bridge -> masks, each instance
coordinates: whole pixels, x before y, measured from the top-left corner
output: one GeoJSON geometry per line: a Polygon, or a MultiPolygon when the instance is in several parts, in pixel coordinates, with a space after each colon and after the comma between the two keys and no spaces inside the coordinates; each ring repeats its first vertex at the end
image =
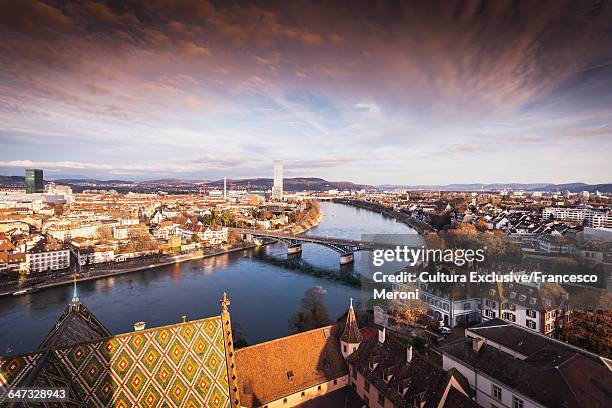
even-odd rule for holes
{"type": "Polygon", "coordinates": [[[377,249],[382,249],[395,248],[395,245],[368,242],[364,241],[342,239],[329,237],[309,236],[249,229],[239,228],[228,228],[232,231],[238,232],[244,236],[247,241],[253,241],[253,238],[264,239],[271,239],[286,244],[288,248],[287,255],[298,254],[302,252],[302,243],[312,243],[321,245],[332,249],[340,254],[340,264],[343,265],[354,262],[354,252],[359,251],[371,251],[377,249]]]}

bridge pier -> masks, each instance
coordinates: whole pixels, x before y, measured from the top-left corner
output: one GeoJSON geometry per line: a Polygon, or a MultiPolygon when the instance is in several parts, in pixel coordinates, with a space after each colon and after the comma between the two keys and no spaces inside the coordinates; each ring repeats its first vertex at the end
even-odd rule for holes
{"type": "Polygon", "coordinates": [[[340,259],[340,265],[346,265],[354,262],[354,253],[352,252],[349,253],[341,254],[340,259]]]}
{"type": "Polygon", "coordinates": [[[296,244],[294,245],[288,246],[287,250],[287,254],[289,255],[300,254],[302,251],[302,245],[300,244],[296,244]]]}

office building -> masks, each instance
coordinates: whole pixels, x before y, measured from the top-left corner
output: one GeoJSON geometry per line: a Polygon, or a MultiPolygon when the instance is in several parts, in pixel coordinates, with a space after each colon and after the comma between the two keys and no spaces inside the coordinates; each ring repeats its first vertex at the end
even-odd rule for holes
{"type": "Polygon", "coordinates": [[[274,181],[272,189],[272,200],[282,200],[283,194],[283,164],[282,160],[274,160],[274,181]]]}
{"type": "Polygon", "coordinates": [[[25,181],[26,193],[30,194],[33,193],[40,193],[44,192],[43,170],[38,169],[25,169],[25,181]]]}

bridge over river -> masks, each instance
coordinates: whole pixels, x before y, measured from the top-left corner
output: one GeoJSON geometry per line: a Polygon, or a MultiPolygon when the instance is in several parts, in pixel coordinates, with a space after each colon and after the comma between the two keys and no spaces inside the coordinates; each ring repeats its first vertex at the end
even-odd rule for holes
{"type": "Polygon", "coordinates": [[[239,228],[228,228],[231,230],[243,234],[246,240],[251,242],[255,239],[269,239],[280,242],[285,243],[288,248],[287,252],[289,255],[302,253],[302,243],[312,243],[321,245],[332,249],[340,254],[340,264],[342,265],[354,262],[354,252],[359,251],[372,251],[376,249],[384,249],[395,248],[397,244],[371,242],[358,240],[352,240],[329,237],[293,234],[280,232],[276,232],[239,228]]]}

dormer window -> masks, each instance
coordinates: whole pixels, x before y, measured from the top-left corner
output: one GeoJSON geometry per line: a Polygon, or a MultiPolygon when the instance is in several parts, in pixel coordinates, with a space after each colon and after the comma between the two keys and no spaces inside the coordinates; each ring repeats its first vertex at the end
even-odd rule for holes
{"type": "Polygon", "coordinates": [[[519,295],[519,301],[524,302],[526,300],[526,296],[524,295],[519,295]]]}
{"type": "Polygon", "coordinates": [[[400,396],[405,397],[410,385],[410,379],[406,378],[398,382],[398,392],[402,395],[400,396]]]}
{"type": "Polygon", "coordinates": [[[535,305],[536,303],[536,298],[531,297],[530,299],[530,303],[531,305],[535,305]]]}
{"type": "Polygon", "coordinates": [[[369,367],[370,371],[374,371],[377,367],[379,363],[379,358],[374,357],[369,360],[369,367]]]}
{"type": "Polygon", "coordinates": [[[510,299],[515,299],[516,297],[516,292],[511,292],[510,295],[510,299]]]}
{"type": "Polygon", "coordinates": [[[383,380],[388,384],[391,380],[393,376],[393,373],[391,368],[390,367],[384,369],[382,375],[383,373],[383,380]]]}

